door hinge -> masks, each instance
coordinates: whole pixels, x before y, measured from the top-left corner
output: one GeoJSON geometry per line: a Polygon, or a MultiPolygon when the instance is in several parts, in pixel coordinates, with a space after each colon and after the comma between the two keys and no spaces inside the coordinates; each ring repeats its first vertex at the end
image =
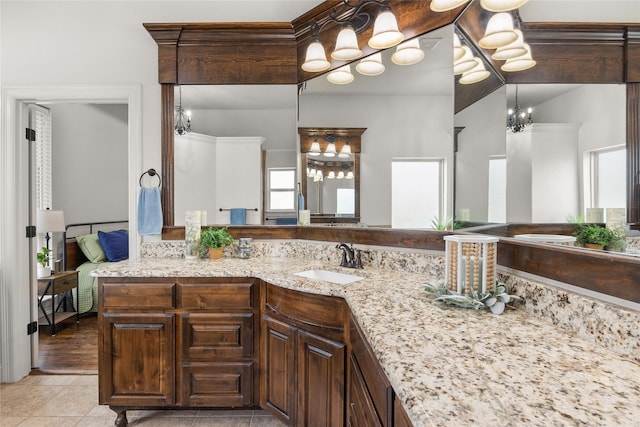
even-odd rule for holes
{"type": "Polygon", "coordinates": [[[36,237],[36,226],[30,225],[28,226],[26,226],[26,238],[31,238],[36,237]]]}
{"type": "Polygon", "coordinates": [[[33,142],[36,140],[36,131],[32,129],[28,128],[26,128],[26,134],[25,136],[28,141],[33,142]]]}
{"type": "Polygon", "coordinates": [[[30,335],[36,333],[38,330],[38,325],[37,321],[33,321],[33,322],[28,323],[27,328],[27,335],[30,335]]]}

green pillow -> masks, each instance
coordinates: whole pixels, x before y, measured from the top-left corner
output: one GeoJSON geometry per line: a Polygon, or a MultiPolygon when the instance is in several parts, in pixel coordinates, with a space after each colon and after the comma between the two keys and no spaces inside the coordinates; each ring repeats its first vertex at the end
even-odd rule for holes
{"type": "Polygon", "coordinates": [[[77,243],[83,253],[87,258],[90,262],[96,263],[103,262],[107,260],[106,255],[101,245],[97,234],[89,234],[87,235],[81,235],[76,237],[77,243]]]}

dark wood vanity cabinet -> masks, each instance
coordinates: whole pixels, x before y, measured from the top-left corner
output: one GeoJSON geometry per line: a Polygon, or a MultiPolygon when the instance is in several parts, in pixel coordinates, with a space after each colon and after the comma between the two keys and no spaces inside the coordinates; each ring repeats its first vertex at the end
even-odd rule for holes
{"type": "Polygon", "coordinates": [[[99,278],[100,301],[99,316],[99,399],[101,404],[108,404],[118,413],[117,426],[127,425],[126,408],[180,407],[187,408],[197,407],[220,408],[255,407],[258,403],[258,338],[259,312],[257,279],[178,278],[146,279],[99,278]]]}
{"type": "Polygon", "coordinates": [[[348,312],[345,301],[341,298],[305,293],[264,284],[263,293],[261,376],[261,406],[290,426],[315,426],[338,427],[345,425],[346,365],[346,318],[348,312]]]}

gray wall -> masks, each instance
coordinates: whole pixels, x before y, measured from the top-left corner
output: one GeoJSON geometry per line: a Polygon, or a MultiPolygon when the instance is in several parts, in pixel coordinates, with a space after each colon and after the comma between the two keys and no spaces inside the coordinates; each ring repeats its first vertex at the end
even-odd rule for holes
{"type": "Polygon", "coordinates": [[[51,106],[52,116],[52,172],[54,209],[64,210],[66,223],[126,220],[128,215],[128,180],[128,105],[86,104],[56,104],[51,106]]]}

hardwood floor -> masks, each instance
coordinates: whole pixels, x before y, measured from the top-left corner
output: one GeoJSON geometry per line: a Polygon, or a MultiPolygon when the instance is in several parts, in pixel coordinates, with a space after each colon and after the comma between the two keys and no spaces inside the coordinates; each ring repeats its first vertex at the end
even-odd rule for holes
{"type": "Polygon", "coordinates": [[[59,329],[55,336],[50,336],[50,327],[39,327],[39,352],[38,369],[32,370],[32,374],[51,374],[55,373],[74,374],[98,374],[98,338],[97,317],[96,313],[89,313],[80,317],[80,323],[76,324],[72,319],[66,320],[64,326],[59,329]]]}

